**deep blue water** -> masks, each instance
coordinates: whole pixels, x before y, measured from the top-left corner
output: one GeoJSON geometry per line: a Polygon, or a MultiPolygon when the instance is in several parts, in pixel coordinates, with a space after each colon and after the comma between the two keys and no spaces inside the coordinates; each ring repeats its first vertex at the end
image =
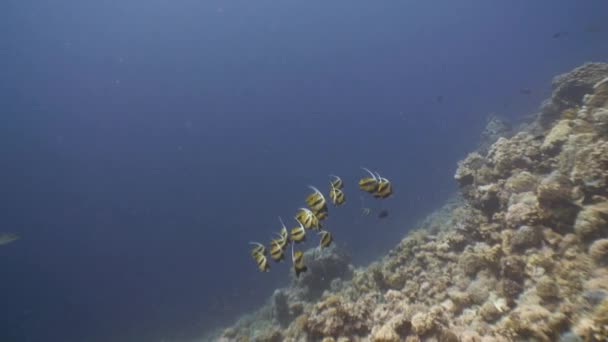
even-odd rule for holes
{"type": "Polygon", "coordinates": [[[533,112],[550,91],[550,78],[586,61],[606,61],[608,54],[607,2],[603,0],[473,1],[248,1],[138,0],[106,1],[68,0],[46,1],[10,0],[0,3],[0,190],[0,230],[17,231],[23,238],[0,248],[1,272],[0,341],[157,341],[194,337],[234,319],[265,301],[275,288],[288,281],[288,265],[276,265],[269,274],[259,274],[249,256],[248,240],[267,241],[278,227],[277,215],[288,219],[303,202],[309,183],[325,189],[330,172],[341,175],[347,183],[347,207],[332,211],[329,223],[338,244],[350,250],[358,263],[369,262],[396,244],[410,226],[455,191],[452,177],[457,161],[475,146],[488,113],[497,112],[514,119],[533,112]],[[391,212],[387,220],[360,217],[356,179],[362,175],[360,165],[376,169],[392,180],[397,194],[382,204],[391,212]],[[600,32],[585,32],[590,25],[599,25],[600,32]],[[569,32],[560,38],[551,38],[555,32],[569,32]],[[530,96],[519,93],[522,88],[532,89],[530,96]]]}

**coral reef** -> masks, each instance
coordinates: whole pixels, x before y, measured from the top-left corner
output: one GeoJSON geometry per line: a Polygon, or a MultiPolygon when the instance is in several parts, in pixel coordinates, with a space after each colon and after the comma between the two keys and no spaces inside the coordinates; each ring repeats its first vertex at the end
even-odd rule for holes
{"type": "Polygon", "coordinates": [[[552,97],[544,102],[534,121],[522,125],[517,132],[495,115],[490,118],[478,149],[459,162],[454,177],[462,193],[417,225],[383,258],[364,267],[353,268],[345,254],[335,248],[319,254],[306,253],[306,261],[311,270],[298,279],[293,279],[289,287],[275,291],[268,304],[225,330],[219,340],[232,341],[370,341],[381,342],[406,341],[608,341],[608,64],[590,63],[554,78],[552,97]]]}

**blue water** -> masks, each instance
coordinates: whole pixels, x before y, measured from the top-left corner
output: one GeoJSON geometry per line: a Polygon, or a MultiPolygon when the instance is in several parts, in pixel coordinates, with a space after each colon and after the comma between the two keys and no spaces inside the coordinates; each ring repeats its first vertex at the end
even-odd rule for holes
{"type": "Polygon", "coordinates": [[[325,188],[331,172],[342,176],[347,183],[347,206],[330,212],[329,223],[337,243],[351,251],[357,264],[375,259],[397,243],[411,225],[441,203],[456,189],[452,177],[457,161],[475,147],[487,114],[493,111],[514,119],[533,112],[550,92],[550,78],[587,61],[606,61],[608,30],[603,14],[608,12],[606,0],[422,1],[247,1],[139,0],[103,1],[63,0],[49,1],[7,0],[0,3],[0,157],[0,230],[17,231],[22,239],[0,248],[0,341],[168,341],[196,337],[262,304],[276,287],[288,283],[289,266],[277,264],[269,274],[259,274],[248,254],[250,240],[267,241],[278,227],[278,215],[288,220],[302,203],[309,184],[325,188]],[[355,180],[362,175],[360,165],[374,168],[393,181],[396,195],[382,203],[366,203],[390,210],[388,219],[362,218],[355,180]],[[599,25],[601,32],[585,32],[589,25],[599,25]],[[569,33],[553,39],[555,32],[569,33]]]}

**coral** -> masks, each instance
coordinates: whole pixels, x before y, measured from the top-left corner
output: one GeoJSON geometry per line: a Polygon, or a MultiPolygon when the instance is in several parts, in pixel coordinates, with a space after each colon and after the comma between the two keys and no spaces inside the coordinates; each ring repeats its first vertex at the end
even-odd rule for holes
{"type": "Polygon", "coordinates": [[[483,304],[479,310],[479,315],[487,322],[491,322],[495,321],[502,316],[502,311],[498,309],[498,307],[494,304],[495,303],[490,301],[483,304]]]}
{"type": "Polygon", "coordinates": [[[505,218],[506,223],[508,227],[516,228],[522,225],[534,225],[538,224],[542,221],[543,215],[540,208],[538,199],[534,193],[530,192],[520,193],[522,194],[513,195],[511,198],[510,204],[507,210],[505,218]]]}
{"type": "Polygon", "coordinates": [[[411,329],[411,325],[410,320],[403,314],[395,316],[386,323],[379,327],[375,327],[371,334],[371,341],[380,342],[394,342],[401,341],[403,337],[407,336],[411,329]]]}
{"type": "Polygon", "coordinates": [[[293,318],[289,308],[288,301],[288,297],[285,291],[279,290],[275,290],[275,291],[272,297],[273,313],[274,316],[281,325],[284,326],[288,325],[292,318],[293,318]]]}
{"type": "Polygon", "coordinates": [[[546,205],[553,206],[571,202],[571,197],[573,189],[573,185],[569,178],[557,172],[553,172],[548,176],[543,179],[537,189],[537,196],[540,202],[546,205]]]}
{"type": "Polygon", "coordinates": [[[604,264],[608,263],[608,239],[599,239],[594,242],[589,248],[589,253],[594,260],[599,263],[604,264]]]}
{"type": "Polygon", "coordinates": [[[508,137],[512,132],[512,127],[509,122],[505,119],[496,114],[490,114],[487,119],[485,127],[481,134],[480,144],[479,149],[482,152],[487,152],[488,148],[501,137],[508,137]]]}
{"type": "Polygon", "coordinates": [[[517,337],[521,338],[530,337],[538,339],[542,341],[550,341],[554,339],[552,337],[555,332],[550,329],[549,322],[551,314],[547,309],[537,305],[521,305],[512,312],[509,315],[507,319],[504,323],[506,330],[512,331],[517,337]]]}
{"type": "Polygon", "coordinates": [[[539,279],[536,285],[536,293],[542,300],[549,301],[557,299],[559,295],[559,288],[554,279],[548,276],[544,276],[539,279]]]}
{"type": "Polygon", "coordinates": [[[589,107],[595,108],[600,107],[608,107],[608,78],[604,78],[598,82],[593,86],[593,92],[584,99],[584,104],[589,107]]]}
{"type": "Polygon", "coordinates": [[[490,148],[487,157],[488,164],[493,167],[494,174],[503,177],[507,177],[511,175],[514,170],[525,170],[530,171],[534,170],[534,166],[541,157],[540,143],[532,134],[521,132],[509,139],[499,138],[490,148]]]}
{"type": "Polygon", "coordinates": [[[593,313],[593,320],[592,335],[588,337],[592,337],[594,341],[603,341],[608,340],[608,300],[604,300],[597,306],[593,313]]]}
{"type": "Polygon", "coordinates": [[[413,332],[419,335],[424,335],[430,332],[435,329],[436,325],[435,324],[435,319],[431,313],[417,313],[412,317],[411,322],[413,332]]]}
{"type": "Polygon", "coordinates": [[[459,266],[467,276],[475,276],[480,269],[489,268],[494,268],[498,265],[500,249],[496,247],[490,247],[484,243],[478,243],[473,246],[469,246],[460,256],[458,260],[459,266]]]}
{"type": "Polygon", "coordinates": [[[602,203],[586,206],[579,212],[574,225],[574,230],[578,236],[585,240],[591,239],[608,235],[608,202],[602,202],[602,203]]]}
{"type": "Polygon", "coordinates": [[[574,165],[570,177],[575,184],[580,185],[585,193],[598,194],[606,194],[608,190],[608,141],[601,140],[583,147],[577,151],[574,160],[574,165]]]}
{"type": "Polygon", "coordinates": [[[474,152],[469,154],[466,158],[458,163],[458,167],[454,176],[454,178],[460,186],[465,186],[475,184],[483,184],[488,182],[486,178],[490,178],[483,176],[488,174],[490,170],[486,165],[486,161],[478,152],[474,152]]]}
{"type": "Polygon", "coordinates": [[[360,297],[353,302],[343,297],[335,295],[330,295],[315,305],[307,318],[305,330],[312,336],[337,336],[343,334],[364,334],[369,332],[370,328],[367,321],[371,314],[375,301],[369,296],[360,297]]]}
{"type": "Polygon", "coordinates": [[[596,341],[608,339],[608,157],[608,64],[585,65],[554,79],[554,91],[533,120],[522,123],[517,133],[496,116],[490,118],[478,149],[460,162],[454,176],[459,186],[461,196],[452,196],[446,204],[410,229],[405,237],[384,257],[364,267],[354,268],[346,254],[336,249],[305,253],[305,262],[311,270],[282,290],[277,290],[261,309],[241,319],[213,341],[321,341],[325,342],[388,341],[490,342],[523,341],[596,341]]]}
{"type": "Polygon", "coordinates": [[[521,226],[515,233],[511,239],[511,249],[515,251],[522,250],[529,248],[536,247],[540,244],[542,236],[542,227],[536,226],[521,226]]]}
{"type": "Polygon", "coordinates": [[[504,185],[504,191],[507,195],[502,195],[506,200],[507,203],[511,195],[526,192],[534,192],[539,184],[539,180],[537,176],[527,171],[523,171],[513,175],[507,179],[504,185]]]}
{"type": "Polygon", "coordinates": [[[552,97],[542,105],[538,120],[541,125],[545,127],[549,126],[554,120],[560,116],[563,110],[574,107],[578,104],[582,102],[584,95],[592,93],[594,85],[603,79],[608,76],[608,64],[600,63],[587,63],[567,73],[555,77],[552,82],[553,92],[552,97]]]}
{"type": "Polygon", "coordinates": [[[562,145],[568,140],[568,138],[573,131],[574,124],[572,120],[560,120],[553,127],[545,137],[541,146],[542,152],[549,155],[557,155],[561,150],[562,145]]]}

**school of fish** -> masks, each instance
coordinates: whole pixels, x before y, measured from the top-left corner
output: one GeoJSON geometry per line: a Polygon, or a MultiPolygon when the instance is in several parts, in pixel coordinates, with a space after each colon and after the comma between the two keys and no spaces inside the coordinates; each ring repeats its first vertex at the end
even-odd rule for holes
{"type": "MultiPolygon", "coordinates": [[[[251,241],[251,256],[255,261],[260,272],[268,272],[271,268],[269,258],[275,262],[279,262],[285,259],[285,252],[291,243],[291,253],[292,267],[296,277],[309,269],[304,262],[304,254],[302,250],[295,250],[295,245],[306,241],[307,231],[315,231],[319,237],[319,249],[327,248],[333,243],[332,233],[323,228],[322,221],[328,218],[329,214],[327,200],[323,193],[317,188],[309,185],[311,192],[305,199],[306,207],[298,208],[294,217],[296,225],[289,230],[281,217],[279,217],[280,229],[270,241],[268,250],[263,243],[251,241]]],[[[387,178],[383,177],[377,172],[373,172],[366,168],[361,168],[369,174],[359,180],[358,185],[361,190],[372,195],[374,198],[383,199],[390,197],[393,193],[392,184],[387,178]]],[[[330,175],[329,190],[329,199],[334,207],[338,207],[344,204],[346,200],[344,192],[344,183],[340,176],[330,175]]]]}

